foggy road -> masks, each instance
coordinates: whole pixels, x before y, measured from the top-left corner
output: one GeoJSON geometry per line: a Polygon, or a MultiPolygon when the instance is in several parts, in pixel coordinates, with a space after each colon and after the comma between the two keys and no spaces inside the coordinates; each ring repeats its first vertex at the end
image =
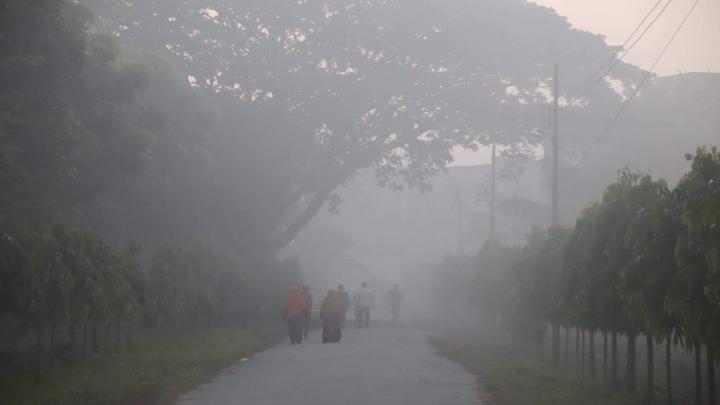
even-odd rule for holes
{"type": "Polygon", "coordinates": [[[345,330],[341,344],[320,344],[320,331],[314,330],[309,339],[297,347],[284,343],[224,372],[213,381],[180,398],[177,405],[238,405],[291,404],[295,405],[376,404],[390,405],[399,404],[455,405],[478,404],[473,377],[460,366],[438,355],[426,340],[426,333],[420,330],[379,325],[368,330],[351,328],[345,330]]]}

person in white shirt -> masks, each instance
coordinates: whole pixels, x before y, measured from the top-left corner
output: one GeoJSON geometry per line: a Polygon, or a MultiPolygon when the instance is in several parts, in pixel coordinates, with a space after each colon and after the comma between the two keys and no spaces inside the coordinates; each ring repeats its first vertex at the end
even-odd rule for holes
{"type": "Polygon", "coordinates": [[[356,309],[356,314],[358,322],[358,326],[361,328],[369,328],[370,311],[374,306],[374,296],[371,290],[368,288],[367,283],[363,282],[360,290],[356,294],[354,298],[356,309]]]}

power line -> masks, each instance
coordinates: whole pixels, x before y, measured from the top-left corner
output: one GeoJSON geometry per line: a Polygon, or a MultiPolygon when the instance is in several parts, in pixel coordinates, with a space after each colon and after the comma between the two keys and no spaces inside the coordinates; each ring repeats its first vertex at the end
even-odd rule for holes
{"type": "Polygon", "coordinates": [[[619,111],[607,126],[598,138],[597,137],[590,147],[575,164],[576,167],[582,163],[602,139],[607,135],[626,109],[630,103],[637,94],[643,85],[652,74],[654,69],[663,57],[682,29],[696,8],[700,1],[701,0],[695,0],[695,1],[684,18],[654,62],[633,91],[624,103],[619,111]]]}
{"type": "Polygon", "coordinates": [[[650,29],[662,16],[671,4],[673,0],[668,0],[660,11],[651,21],[627,49],[625,49],[620,57],[615,59],[611,65],[607,69],[604,73],[590,84],[580,96],[580,98],[584,97],[614,69],[634,48],[644,37],[650,29]]]}
{"type": "Polygon", "coordinates": [[[620,57],[616,59],[603,75],[596,80],[585,90],[581,96],[581,98],[586,96],[592,89],[596,85],[600,82],[629,54],[645,35],[650,29],[660,18],[665,12],[669,6],[672,2],[672,0],[668,0],[661,10],[643,31],[640,35],[623,53],[620,57]]]}
{"type": "Polygon", "coordinates": [[[664,0],[658,0],[655,4],[646,14],[640,22],[632,32],[622,44],[595,72],[587,78],[578,86],[574,89],[568,94],[576,94],[589,83],[599,74],[611,63],[615,60],[617,55],[620,51],[625,49],[626,46],[645,23],[650,16],[664,0]]]}
{"type": "Polygon", "coordinates": [[[610,67],[606,70],[604,74],[591,83],[589,87],[580,95],[580,99],[584,97],[599,83],[604,80],[607,75],[626,57],[643,38],[654,24],[656,23],[665,12],[669,6],[672,2],[672,0],[668,0],[667,2],[660,11],[655,17],[648,25],[639,36],[623,53],[620,57],[614,60],[610,67]]]}

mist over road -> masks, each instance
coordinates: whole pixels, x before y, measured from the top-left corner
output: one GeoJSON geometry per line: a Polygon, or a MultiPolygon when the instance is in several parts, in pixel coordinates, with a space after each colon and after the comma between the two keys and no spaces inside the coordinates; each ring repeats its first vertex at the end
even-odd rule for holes
{"type": "Polygon", "coordinates": [[[453,405],[478,404],[473,376],[464,371],[462,367],[438,355],[427,341],[427,333],[422,330],[376,324],[369,329],[348,328],[344,332],[342,341],[338,344],[320,344],[320,331],[313,331],[309,339],[295,346],[284,343],[224,372],[213,381],[187,394],[178,401],[178,405],[236,405],[244,404],[261,405],[278,404],[309,405],[362,404],[453,405]]]}

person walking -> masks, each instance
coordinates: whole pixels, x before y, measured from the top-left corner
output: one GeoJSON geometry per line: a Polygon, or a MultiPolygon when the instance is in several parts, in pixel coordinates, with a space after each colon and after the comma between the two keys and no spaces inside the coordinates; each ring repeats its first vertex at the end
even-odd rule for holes
{"type": "Polygon", "coordinates": [[[369,288],[366,282],[363,282],[360,289],[357,294],[357,310],[356,314],[358,317],[358,323],[360,328],[369,328],[370,312],[374,305],[374,296],[372,292],[369,288]]]}
{"type": "Polygon", "coordinates": [[[291,287],[289,291],[285,315],[288,325],[288,332],[291,344],[300,344],[302,341],[302,327],[304,318],[305,304],[301,291],[296,287],[291,287]]]}
{"type": "Polygon", "coordinates": [[[350,306],[350,299],[349,295],[341,283],[338,287],[338,295],[343,307],[342,310],[342,314],[341,327],[344,328],[346,321],[346,315],[348,310],[350,306]]]}
{"type": "Polygon", "coordinates": [[[360,291],[356,291],[352,299],[352,306],[354,309],[355,320],[358,327],[361,327],[361,318],[360,295],[360,291]]]}
{"type": "Polygon", "coordinates": [[[313,297],[307,285],[302,286],[302,295],[305,306],[303,314],[303,319],[302,326],[303,336],[306,340],[308,337],[309,329],[311,322],[311,318],[313,302],[313,297]]]}
{"type": "Polygon", "coordinates": [[[387,297],[388,303],[391,311],[392,319],[392,324],[397,326],[399,319],[399,314],[401,305],[404,298],[403,293],[399,289],[398,284],[395,284],[392,289],[388,292],[387,297]]]}
{"type": "Polygon", "coordinates": [[[323,321],[322,340],[323,343],[338,343],[340,340],[342,335],[341,330],[341,325],[344,307],[337,291],[333,290],[329,290],[326,297],[321,304],[320,317],[323,321]]]}

